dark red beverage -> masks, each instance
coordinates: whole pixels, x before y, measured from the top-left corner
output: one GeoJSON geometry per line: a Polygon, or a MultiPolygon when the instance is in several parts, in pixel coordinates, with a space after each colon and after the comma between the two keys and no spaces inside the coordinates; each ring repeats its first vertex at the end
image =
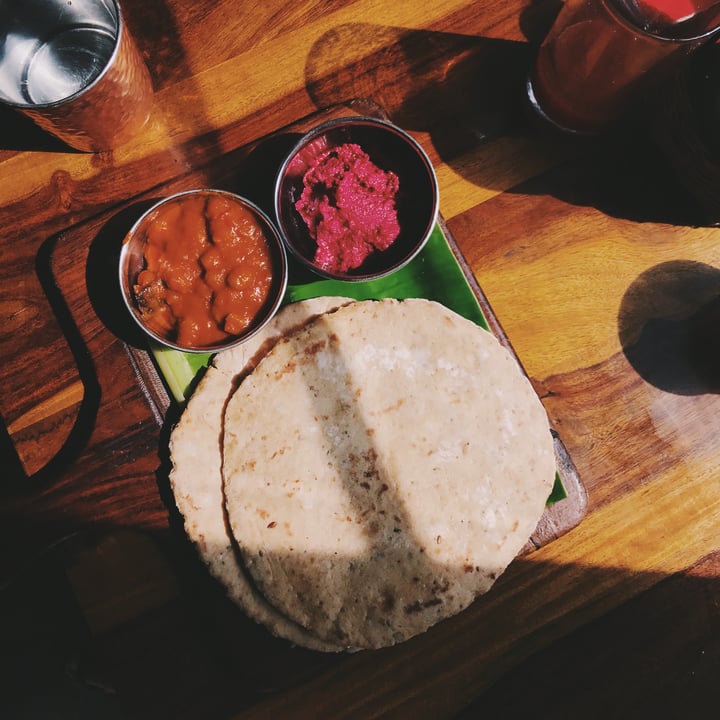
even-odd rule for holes
{"type": "Polygon", "coordinates": [[[648,84],[662,77],[662,71],[671,67],[714,35],[720,21],[719,3],[699,0],[567,0],[539,51],[535,66],[528,83],[529,97],[540,113],[561,128],[576,132],[596,132],[610,125],[628,109],[648,84]]]}

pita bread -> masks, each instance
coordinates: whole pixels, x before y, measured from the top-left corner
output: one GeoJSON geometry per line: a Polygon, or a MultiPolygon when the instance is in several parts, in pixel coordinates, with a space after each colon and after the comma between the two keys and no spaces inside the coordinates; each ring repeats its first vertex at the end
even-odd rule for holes
{"type": "Polygon", "coordinates": [[[241,345],[217,354],[190,399],[170,437],[170,454],[172,462],[170,481],[176,504],[183,517],[187,535],[194,542],[201,557],[211,572],[227,589],[228,595],[254,620],[265,625],[275,634],[296,644],[322,651],[336,651],[346,649],[333,643],[323,642],[273,608],[257,590],[246,573],[226,521],[221,471],[222,458],[221,451],[222,425],[225,405],[238,383],[281,336],[298,328],[315,316],[332,310],[349,301],[344,298],[324,297],[292,304],[284,308],[261,332],[241,345]]]}
{"type": "Polygon", "coordinates": [[[553,484],[556,469],[553,442],[544,408],[514,358],[490,333],[435,302],[416,299],[356,302],[319,318],[280,340],[233,394],[226,407],[223,444],[225,501],[232,532],[255,584],[272,605],[314,637],[333,645],[375,649],[403,641],[467,607],[478,595],[487,591],[525,544],[540,519],[553,484]]]}

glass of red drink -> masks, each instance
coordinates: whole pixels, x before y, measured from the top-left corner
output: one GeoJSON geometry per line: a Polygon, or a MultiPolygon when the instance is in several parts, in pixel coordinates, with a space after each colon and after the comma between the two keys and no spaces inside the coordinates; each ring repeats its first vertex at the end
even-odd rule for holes
{"type": "Polygon", "coordinates": [[[713,39],[720,30],[720,0],[566,0],[554,24],[541,46],[527,83],[529,99],[539,114],[561,129],[577,133],[596,133],[610,126],[627,111],[651,83],[656,82],[698,47],[713,39]]]}

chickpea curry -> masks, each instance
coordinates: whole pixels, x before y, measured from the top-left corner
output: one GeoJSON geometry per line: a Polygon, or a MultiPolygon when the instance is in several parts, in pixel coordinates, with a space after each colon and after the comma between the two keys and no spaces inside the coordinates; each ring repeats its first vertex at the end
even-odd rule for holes
{"type": "Polygon", "coordinates": [[[144,252],[145,267],[139,272],[134,288],[135,297],[140,311],[151,330],[181,346],[197,349],[212,347],[243,333],[250,327],[268,299],[273,279],[271,251],[264,231],[252,210],[224,195],[208,193],[183,196],[162,205],[150,216],[144,230],[146,237],[144,252]]]}

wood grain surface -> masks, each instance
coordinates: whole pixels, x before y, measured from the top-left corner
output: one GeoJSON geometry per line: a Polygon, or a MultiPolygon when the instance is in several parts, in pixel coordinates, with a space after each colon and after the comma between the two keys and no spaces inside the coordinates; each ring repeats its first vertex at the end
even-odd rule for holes
{"type": "MultiPolygon", "coordinates": [[[[702,194],[677,159],[689,136],[712,169],[714,143],[698,141],[695,126],[654,99],[653,112],[600,139],[558,138],[536,122],[524,104],[523,83],[534,53],[560,2],[443,0],[422,6],[402,0],[251,5],[224,0],[123,0],[122,7],[152,75],[156,99],[150,122],[136,140],[109,154],[74,153],[5,108],[0,153],[0,358],[0,610],[2,717],[49,707],[70,717],[81,707],[88,717],[303,717],[312,718],[540,716],[579,717],[700,717],[717,706],[720,668],[720,341],[720,233],[704,199],[715,174],[702,174],[702,194]],[[299,650],[271,638],[235,610],[193,560],[162,482],[164,434],[126,350],[122,311],[111,299],[112,241],[141,202],[189,182],[207,185],[232,170],[246,145],[324,107],[369,97],[423,145],[437,168],[443,218],[542,400],[588,491],[588,513],[575,529],[513,564],[493,590],[460,615],[405,644],[378,652],[330,657],[299,650]],[[102,331],[89,333],[77,319],[85,306],[102,320],[102,331]],[[76,248],[80,228],[95,240],[76,248]]],[[[236,180],[252,189],[252,173],[236,180]]]]}

